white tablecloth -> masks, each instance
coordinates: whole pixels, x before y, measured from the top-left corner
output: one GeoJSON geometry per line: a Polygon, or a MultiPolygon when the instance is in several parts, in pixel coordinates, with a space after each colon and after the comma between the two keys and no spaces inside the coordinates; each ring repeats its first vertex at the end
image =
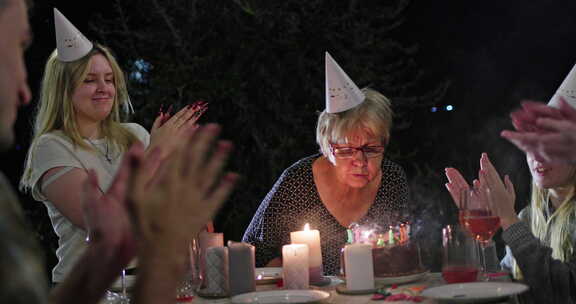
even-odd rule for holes
{"type": "MultiPolygon", "coordinates": [[[[344,295],[339,293],[335,290],[337,285],[344,282],[336,277],[330,277],[332,281],[330,285],[322,287],[317,287],[317,289],[323,290],[329,292],[331,296],[329,303],[340,304],[388,303],[396,303],[400,304],[407,303],[414,303],[416,302],[402,301],[393,302],[383,301],[375,301],[371,300],[373,294],[367,295],[344,295]]],[[[397,291],[411,287],[431,287],[444,285],[446,284],[442,278],[440,273],[430,273],[421,280],[397,286],[397,291]]],[[[207,299],[199,297],[197,297],[190,303],[199,304],[220,304],[231,303],[229,298],[219,299],[207,299]]],[[[268,285],[257,285],[257,291],[261,291],[279,289],[273,284],[268,285]]],[[[518,304],[514,296],[507,301],[500,303],[513,304],[518,304]]],[[[431,299],[425,299],[421,303],[429,304],[438,303],[431,299]]]]}

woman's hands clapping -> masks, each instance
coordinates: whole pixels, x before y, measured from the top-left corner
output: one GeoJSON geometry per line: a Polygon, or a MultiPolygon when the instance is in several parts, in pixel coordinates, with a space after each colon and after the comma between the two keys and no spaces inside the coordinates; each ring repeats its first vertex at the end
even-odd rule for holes
{"type": "Polygon", "coordinates": [[[174,115],[170,115],[171,107],[165,112],[161,109],[159,114],[155,120],[151,132],[150,144],[148,151],[155,149],[160,149],[161,153],[160,159],[165,159],[175,148],[185,134],[199,127],[196,123],[201,116],[208,108],[208,103],[202,101],[198,101],[183,108],[174,115]]]}
{"type": "Polygon", "coordinates": [[[462,208],[460,200],[462,194],[464,190],[469,190],[470,188],[467,182],[462,175],[457,169],[453,168],[445,168],[445,174],[449,182],[445,184],[446,187],[452,197],[453,200],[459,209],[462,208]]]}
{"type": "Polygon", "coordinates": [[[501,132],[501,136],[509,140],[519,148],[527,153],[531,153],[535,159],[556,162],[561,162],[576,163],[576,157],[573,152],[576,148],[576,110],[564,100],[561,96],[559,99],[559,108],[554,108],[542,103],[526,101],[522,103],[522,108],[510,114],[516,131],[506,130],[501,132]]]}
{"type": "MultiPolygon", "coordinates": [[[[492,214],[499,216],[501,220],[501,224],[504,229],[518,220],[514,207],[515,199],[515,189],[507,174],[502,180],[486,153],[483,153],[480,160],[480,169],[478,179],[474,180],[472,184],[474,191],[469,195],[476,195],[481,200],[488,200],[492,214]]],[[[470,186],[458,170],[453,168],[446,168],[445,173],[449,182],[445,184],[447,189],[460,210],[462,208],[460,200],[464,190],[470,190],[470,186]]]]}
{"type": "Polygon", "coordinates": [[[480,160],[481,169],[479,173],[480,185],[481,189],[487,193],[488,199],[492,213],[500,217],[502,227],[505,229],[510,225],[518,221],[517,215],[514,208],[515,200],[516,197],[514,187],[508,175],[505,175],[504,180],[501,179],[497,171],[491,162],[486,153],[483,153],[480,160]]]}

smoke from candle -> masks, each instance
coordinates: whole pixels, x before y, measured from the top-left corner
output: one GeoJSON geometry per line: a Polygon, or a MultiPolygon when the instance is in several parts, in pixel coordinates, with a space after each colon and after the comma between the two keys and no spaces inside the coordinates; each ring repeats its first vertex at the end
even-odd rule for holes
{"type": "MultiPolygon", "coordinates": [[[[419,242],[422,252],[423,264],[432,271],[440,271],[441,263],[441,231],[445,225],[457,223],[457,209],[444,184],[448,182],[444,174],[444,167],[439,168],[419,168],[409,178],[409,186],[411,194],[408,212],[411,224],[412,238],[419,242]]],[[[445,139],[453,148],[446,157],[445,167],[453,167],[459,170],[467,181],[471,181],[478,176],[480,154],[486,151],[501,175],[508,174],[515,186],[518,204],[516,210],[519,211],[529,198],[529,179],[527,175],[525,156],[511,144],[499,136],[500,131],[512,128],[508,116],[486,121],[483,126],[467,136],[464,142],[450,142],[450,136],[445,139]]],[[[494,238],[497,243],[500,257],[502,255],[503,245],[498,235],[494,238]]],[[[448,144],[444,141],[439,144],[448,144]]]]}

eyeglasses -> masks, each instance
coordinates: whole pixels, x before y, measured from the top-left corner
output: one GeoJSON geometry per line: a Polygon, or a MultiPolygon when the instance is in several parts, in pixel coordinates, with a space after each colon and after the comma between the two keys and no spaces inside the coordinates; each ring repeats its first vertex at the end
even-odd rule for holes
{"type": "Polygon", "coordinates": [[[378,157],[383,154],[385,150],[385,146],[372,146],[350,147],[335,147],[331,145],[331,149],[333,154],[338,158],[349,158],[353,157],[356,151],[360,151],[368,158],[378,157]]]}

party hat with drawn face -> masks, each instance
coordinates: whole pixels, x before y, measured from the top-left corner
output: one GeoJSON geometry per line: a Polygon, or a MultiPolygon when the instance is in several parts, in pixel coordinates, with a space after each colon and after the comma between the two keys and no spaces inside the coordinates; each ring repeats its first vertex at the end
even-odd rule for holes
{"type": "Polygon", "coordinates": [[[93,44],[59,11],[54,7],[54,17],[56,37],[57,55],[59,60],[65,62],[69,62],[77,60],[89,53],[93,49],[93,44]]]}
{"type": "Polygon", "coordinates": [[[548,106],[559,108],[560,97],[563,97],[567,103],[571,105],[572,107],[576,108],[576,64],[574,66],[550,100],[548,106]]]}
{"type": "Polygon", "coordinates": [[[363,102],[365,98],[364,94],[335,61],[327,51],[325,57],[325,77],[326,86],[325,90],[326,94],[326,113],[337,113],[345,111],[355,107],[363,102]]]}

